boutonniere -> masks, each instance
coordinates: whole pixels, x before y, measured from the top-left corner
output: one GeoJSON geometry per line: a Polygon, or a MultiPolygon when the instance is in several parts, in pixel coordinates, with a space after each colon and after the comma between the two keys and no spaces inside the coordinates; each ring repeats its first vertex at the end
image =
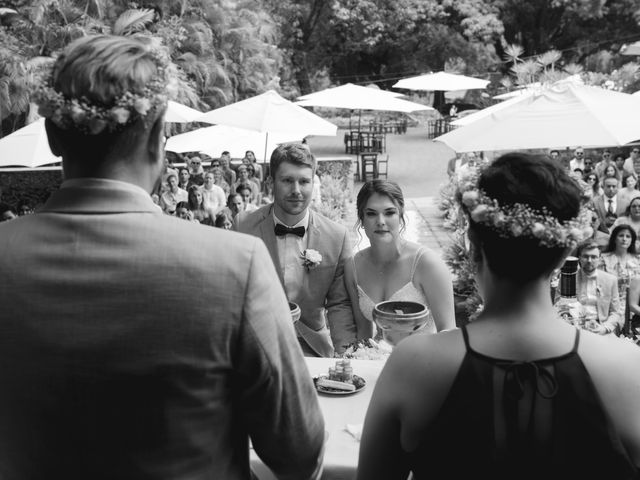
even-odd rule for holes
{"type": "Polygon", "coordinates": [[[317,251],[312,249],[306,249],[300,255],[303,261],[303,265],[308,271],[312,269],[317,267],[321,263],[323,258],[321,254],[317,251]]]}
{"type": "Polygon", "coordinates": [[[601,296],[601,289],[599,285],[596,285],[596,296],[599,297],[601,296]]]}

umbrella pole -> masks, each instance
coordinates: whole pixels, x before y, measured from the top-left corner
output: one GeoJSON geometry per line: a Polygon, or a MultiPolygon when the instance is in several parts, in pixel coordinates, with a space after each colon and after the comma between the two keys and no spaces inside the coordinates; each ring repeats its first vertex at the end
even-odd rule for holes
{"type": "Polygon", "coordinates": [[[359,110],[358,127],[358,131],[361,131],[361,115],[362,109],[359,110]]]}
{"type": "Polygon", "coordinates": [[[265,137],[265,145],[264,149],[263,162],[266,163],[267,146],[268,142],[268,132],[266,132],[265,137]]]}

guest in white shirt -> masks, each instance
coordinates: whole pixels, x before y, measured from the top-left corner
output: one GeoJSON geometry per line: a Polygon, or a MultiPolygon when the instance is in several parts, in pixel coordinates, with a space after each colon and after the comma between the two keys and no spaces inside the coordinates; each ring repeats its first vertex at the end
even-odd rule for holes
{"type": "Polygon", "coordinates": [[[178,176],[170,174],[167,179],[168,190],[163,193],[160,198],[160,205],[165,213],[173,215],[179,202],[188,202],[188,196],[187,191],[178,187],[178,176]]]}
{"type": "Polygon", "coordinates": [[[202,190],[205,208],[211,212],[213,217],[223,208],[225,207],[226,197],[224,190],[222,188],[215,184],[214,174],[211,172],[207,172],[204,176],[204,182],[202,190]]]}
{"type": "Polygon", "coordinates": [[[574,158],[570,162],[570,171],[575,171],[573,170],[579,169],[584,172],[585,168],[584,155],[584,149],[581,147],[576,147],[574,154],[574,158]]]}

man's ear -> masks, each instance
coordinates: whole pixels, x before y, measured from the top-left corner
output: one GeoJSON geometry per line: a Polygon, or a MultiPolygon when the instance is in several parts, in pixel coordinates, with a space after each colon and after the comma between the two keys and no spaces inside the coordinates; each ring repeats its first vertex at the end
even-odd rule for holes
{"type": "Polygon", "coordinates": [[[48,142],[51,151],[55,156],[60,157],[64,157],[64,150],[62,146],[62,142],[58,136],[58,130],[56,126],[49,119],[45,119],[45,129],[47,134],[48,142]]]}
{"type": "Polygon", "coordinates": [[[164,110],[153,123],[150,130],[147,143],[147,150],[149,154],[149,158],[156,162],[159,159],[164,160],[164,110]]]}

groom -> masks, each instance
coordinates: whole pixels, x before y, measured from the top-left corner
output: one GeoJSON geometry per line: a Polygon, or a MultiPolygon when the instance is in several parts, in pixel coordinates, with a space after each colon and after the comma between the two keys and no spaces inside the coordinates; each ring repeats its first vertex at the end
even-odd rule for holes
{"type": "Polygon", "coordinates": [[[346,228],[308,209],[312,198],[316,160],[306,147],[298,143],[278,146],[270,158],[270,173],[273,184],[274,203],[263,207],[254,212],[240,214],[236,222],[236,230],[260,237],[267,246],[289,301],[300,305],[301,319],[294,324],[304,354],[328,357],[333,356],[334,350],[340,353],[346,345],[356,340],[356,327],[344,281],[344,262],[352,255],[346,228]]]}

